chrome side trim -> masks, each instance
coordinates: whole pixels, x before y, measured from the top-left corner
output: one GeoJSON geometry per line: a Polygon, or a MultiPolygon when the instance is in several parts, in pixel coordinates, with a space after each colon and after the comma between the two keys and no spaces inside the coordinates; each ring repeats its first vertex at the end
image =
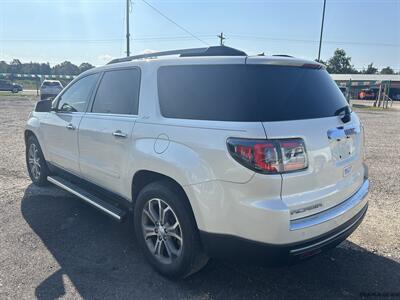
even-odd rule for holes
{"type": "Polygon", "coordinates": [[[362,212],[357,219],[348,226],[339,232],[323,240],[313,244],[304,247],[291,250],[290,249],[290,254],[295,254],[300,253],[319,246],[325,244],[339,236],[347,231],[363,217],[368,207],[368,205],[366,204],[361,211],[363,211],[362,212]]]}
{"type": "Polygon", "coordinates": [[[360,203],[365,197],[368,193],[369,187],[369,181],[370,180],[366,179],[363,184],[357,192],[352,196],[346,200],[330,209],[321,212],[310,216],[290,221],[290,229],[291,231],[304,229],[313,226],[329,221],[338,217],[342,215],[360,203]]]}
{"type": "Polygon", "coordinates": [[[67,186],[50,176],[48,176],[47,179],[48,181],[65,190],[77,196],[83,200],[94,206],[104,212],[111,216],[119,221],[121,221],[121,216],[118,215],[95,202],[93,201],[89,198],[85,196],[71,188],[67,186]]]}

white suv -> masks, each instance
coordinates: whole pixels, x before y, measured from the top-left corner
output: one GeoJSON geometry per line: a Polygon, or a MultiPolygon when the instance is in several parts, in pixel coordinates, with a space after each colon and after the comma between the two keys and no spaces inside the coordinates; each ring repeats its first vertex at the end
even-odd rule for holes
{"type": "Polygon", "coordinates": [[[367,210],[368,173],[363,161],[363,129],[356,114],[350,111],[346,100],[323,66],[315,62],[280,56],[247,56],[244,52],[226,47],[212,47],[205,49],[193,49],[149,54],[115,60],[105,66],[89,70],[71,82],[53,102],[41,100],[29,118],[25,132],[27,165],[32,182],[39,185],[50,182],[70,192],[119,221],[132,209],[137,240],[149,262],[162,274],[173,277],[184,277],[200,269],[210,257],[251,261],[261,264],[291,263],[310,257],[343,241],[361,222],[367,210]],[[180,53],[180,57],[157,58],[180,53]]]}
{"type": "Polygon", "coordinates": [[[40,90],[41,100],[47,99],[49,98],[53,99],[62,91],[63,87],[60,81],[56,80],[44,80],[41,85],[40,90]]]}

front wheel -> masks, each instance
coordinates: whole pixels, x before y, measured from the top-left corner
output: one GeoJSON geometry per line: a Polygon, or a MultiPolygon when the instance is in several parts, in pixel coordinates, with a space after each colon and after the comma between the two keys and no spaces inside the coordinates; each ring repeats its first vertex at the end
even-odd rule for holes
{"type": "Polygon", "coordinates": [[[176,278],[183,278],[198,271],[207,263],[208,259],[202,249],[199,235],[192,211],[185,194],[172,183],[161,181],[152,183],[143,188],[139,194],[136,203],[134,211],[134,218],[136,237],[147,259],[154,268],[160,273],[165,276],[176,278]]]}
{"type": "Polygon", "coordinates": [[[46,162],[39,144],[37,140],[33,135],[28,138],[26,149],[26,161],[29,175],[33,183],[39,186],[47,185],[47,177],[49,173],[46,162]]]}
{"type": "Polygon", "coordinates": [[[12,93],[18,93],[18,88],[13,88],[12,91],[12,93]]]}

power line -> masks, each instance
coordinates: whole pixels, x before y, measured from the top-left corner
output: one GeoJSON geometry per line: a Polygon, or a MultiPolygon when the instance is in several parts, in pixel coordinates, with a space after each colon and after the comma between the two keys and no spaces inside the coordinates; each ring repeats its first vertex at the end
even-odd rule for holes
{"type": "MultiPolygon", "coordinates": [[[[303,39],[282,38],[278,38],[265,36],[255,36],[251,35],[233,34],[229,34],[229,36],[238,38],[239,39],[269,40],[284,41],[292,42],[313,43],[319,43],[319,40],[303,39]]],[[[329,40],[325,40],[324,43],[335,44],[353,45],[372,46],[398,47],[400,47],[400,44],[388,43],[367,42],[363,42],[341,41],[329,40]]]]}
{"type": "Polygon", "coordinates": [[[210,44],[201,39],[185,28],[167,16],[155,7],[145,0],[142,0],[142,2],[149,6],[151,8],[166,19],[184,31],[197,40],[206,45],[209,46],[210,44]]]}
{"type": "MultiPolygon", "coordinates": [[[[40,38],[38,39],[1,39],[0,42],[18,42],[16,43],[24,42],[28,42],[41,43],[45,42],[52,43],[67,42],[76,43],[104,43],[117,42],[125,40],[125,38],[116,38],[94,39],[46,39],[40,38]]],[[[318,40],[304,39],[280,38],[271,37],[265,36],[259,36],[236,34],[229,34],[229,36],[235,39],[261,40],[284,41],[290,42],[309,43],[318,43],[318,40]]],[[[365,46],[386,47],[400,47],[400,44],[383,43],[365,42],[340,41],[330,40],[325,40],[324,43],[330,44],[353,45],[365,46]]],[[[193,38],[190,36],[167,36],[146,36],[131,38],[131,40],[136,41],[140,41],[144,42],[149,41],[172,41],[187,40],[193,38]]],[[[197,35],[204,39],[214,39],[214,35],[197,35]]]]}

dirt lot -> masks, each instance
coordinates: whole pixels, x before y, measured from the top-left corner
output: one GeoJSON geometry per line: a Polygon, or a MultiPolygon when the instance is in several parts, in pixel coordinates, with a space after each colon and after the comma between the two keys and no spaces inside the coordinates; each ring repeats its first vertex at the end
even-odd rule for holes
{"type": "Polygon", "coordinates": [[[359,297],[361,293],[392,293],[393,298],[400,298],[400,150],[400,110],[386,111],[360,110],[359,114],[366,127],[366,155],[370,170],[371,186],[369,211],[363,223],[351,237],[338,248],[296,266],[270,269],[256,266],[246,266],[213,260],[204,270],[186,280],[175,282],[166,280],[153,271],[145,261],[134,238],[130,223],[118,224],[74,197],[54,187],[38,188],[32,185],[25,170],[23,132],[25,122],[33,106],[33,101],[21,96],[0,95],[0,213],[0,299],[23,299],[30,298],[53,299],[57,297],[74,298],[186,299],[299,298],[346,298],[359,297]]]}

